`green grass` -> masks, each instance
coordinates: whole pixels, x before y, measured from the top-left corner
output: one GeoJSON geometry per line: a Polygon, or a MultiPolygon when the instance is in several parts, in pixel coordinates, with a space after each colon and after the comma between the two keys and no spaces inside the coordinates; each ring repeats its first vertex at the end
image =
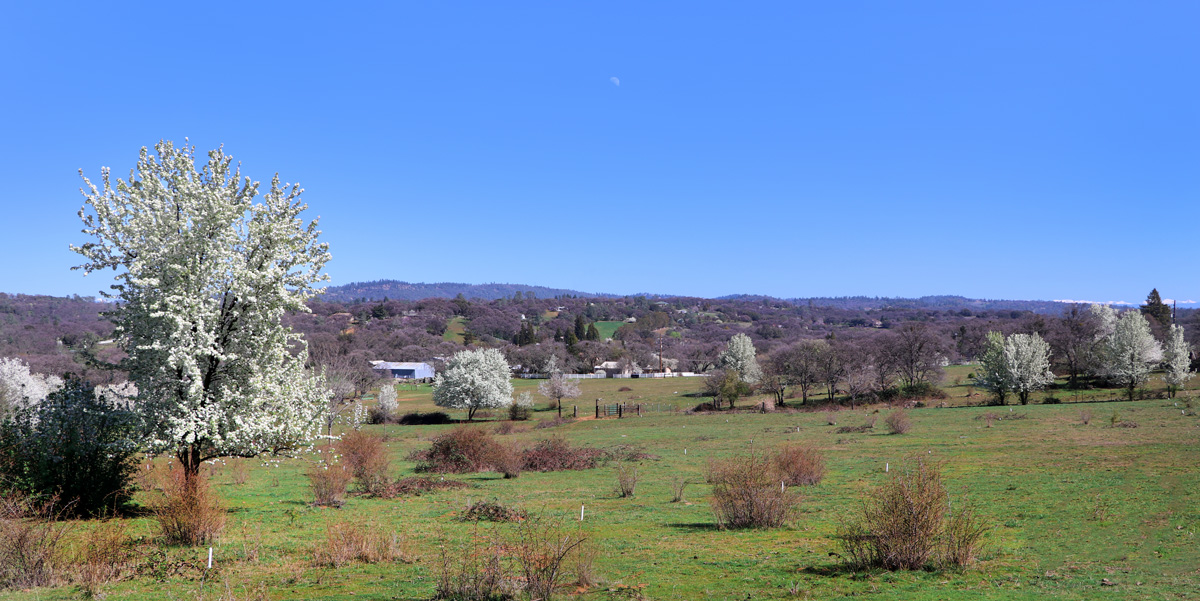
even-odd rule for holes
{"type": "Polygon", "coordinates": [[[461,344],[463,341],[463,336],[466,331],[465,319],[459,315],[450,319],[447,324],[447,328],[443,335],[443,340],[461,344]]]}
{"type": "Polygon", "coordinates": [[[594,322],[599,333],[601,341],[606,340],[613,337],[617,329],[622,325],[624,325],[624,321],[597,321],[594,322]]]}
{"type": "MultiPolygon", "coordinates": [[[[912,409],[914,429],[904,437],[882,434],[882,419],[872,434],[837,434],[822,412],[691,415],[662,411],[624,419],[582,420],[566,426],[503,436],[501,440],[526,444],[557,434],[576,444],[603,447],[631,444],[660,458],[642,462],[636,497],[617,498],[612,466],[582,472],[526,473],[511,481],[492,473],[461,476],[471,488],[391,501],[352,497],[342,509],[312,509],[302,471],[310,458],[255,461],[247,484],[232,485],[228,468],[217,468],[212,480],[232,511],[226,533],[215,546],[216,572],[204,582],[172,575],[159,582],[147,574],[105,587],[112,599],[214,599],[228,587],[240,596],[245,587],[266,587],[270,599],[430,599],[440,544],[459,544],[475,534],[472,526],[453,520],[469,500],[492,499],[576,525],[581,503],[587,507],[584,529],[602,549],[595,568],[605,584],[577,597],[582,600],[613,599],[609,587],[644,584],[649,599],[925,599],[1171,599],[1200,597],[1200,470],[1200,419],[1167,400],[1071,403],[1006,408],[964,407],[912,409]],[[834,533],[839,520],[852,514],[863,491],[885,480],[884,465],[895,467],[918,455],[941,462],[952,495],[969,497],[993,528],[982,563],[960,572],[846,573],[836,569],[834,533]],[[722,531],[714,528],[702,475],[708,459],[793,442],[812,444],[826,452],[829,473],[821,484],[803,491],[802,514],[790,527],[774,530],[722,531]],[[323,540],[325,525],[336,520],[359,521],[403,534],[418,560],[412,563],[352,565],[336,570],[311,566],[312,549],[323,540]],[[685,503],[669,503],[674,477],[691,478],[685,503]],[[1133,429],[1105,427],[1113,411],[1141,426],[1133,429]],[[976,418],[987,411],[1025,418],[995,421],[990,428],[976,418]],[[260,545],[259,560],[247,561],[246,550],[260,545]],[[1091,425],[1080,424],[1080,411],[1092,412],[1091,425]],[[1117,584],[1101,587],[1101,578],[1117,584]]],[[[681,378],[661,380],[582,380],[581,412],[600,398],[686,407],[702,400],[684,396],[699,389],[700,379],[681,378]]],[[[414,464],[403,458],[451,426],[371,427],[367,429],[387,436],[395,477],[412,475],[414,464]]],[[[76,599],[78,591],[64,587],[0,593],[0,599],[76,599]]],[[[401,411],[433,409],[428,385],[400,393],[401,411]]],[[[208,548],[173,548],[168,553],[176,561],[203,562],[208,548]]],[[[837,413],[838,425],[857,425],[882,406],[837,413]]],[[[126,518],[136,535],[154,537],[151,520],[126,518]]],[[[515,389],[535,391],[538,381],[515,381],[515,389]]],[[[554,413],[542,409],[534,419],[549,419],[554,413]]]]}

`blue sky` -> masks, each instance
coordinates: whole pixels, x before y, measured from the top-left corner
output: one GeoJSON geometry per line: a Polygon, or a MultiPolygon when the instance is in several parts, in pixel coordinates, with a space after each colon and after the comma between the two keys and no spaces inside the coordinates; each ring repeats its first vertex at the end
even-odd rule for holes
{"type": "Polygon", "coordinates": [[[0,22],[0,253],[0,292],[92,295],[109,282],[67,270],[79,261],[66,247],[80,242],[78,169],[95,178],[103,165],[127,174],[141,146],[187,137],[202,151],[223,143],[251,177],[299,182],[334,254],[328,269],[334,284],[373,279],[523,283],[618,293],[653,292],[708,296],[741,293],[799,296],[963,294],[970,297],[1141,301],[1152,286],[1168,298],[1200,300],[1196,250],[1200,205],[1200,4],[1104,2],[580,3],[248,3],[213,5],[156,2],[121,7],[15,4],[0,22]]]}

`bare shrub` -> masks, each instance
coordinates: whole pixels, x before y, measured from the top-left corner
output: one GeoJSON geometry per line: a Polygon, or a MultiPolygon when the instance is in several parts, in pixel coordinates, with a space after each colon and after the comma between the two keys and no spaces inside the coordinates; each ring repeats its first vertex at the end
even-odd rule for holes
{"type": "Polygon", "coordinates": [[[964,566],[978,555],[982,536],[986,531],[972,509],[966,507],[953,515],[948,515],[948,495],[937,466],[918,458],[913,468],[895,471],[889,480],[869,493],[863,500],[860,520],[840,525],[838,537],[845,561],[857,568],[876,567],[892,570],[917,570],[933,564],[964,566]]]}
{"type": "Polygon", "coordinates": [[[347,487],[353,479],[353,475],[342,463],[328,464],[322,462],[309,467],[306,472],[314,498],[313,506],[340,507],[344,504],[347,487]]]}
{"type": "Polygon", "coordinates": [[[1084,410],[1079,412],[1079,419],[1082,425],[1086,426],[1089,425],[1092,418],[1092,412],[1089,410],[1084,410]]]}
{"type": "Polygon", "coordinates": [[[962,567],[973,563],[981,551],[984,537],[989,529],[981,520],[973,508],[968,506],[964,506],[952,512],[945,526],[941,561],[944,566],[962,567]]]}
{"type": "Polygon", "coordinates": [[[416,471],[442,473],[470,473],[490,470],[501,450],[501,445],[484,428],[465,426],[460,426],[433,439],[430,450],[415,453],[412,457],[420,461],[416,471]]]}
{"type": "Polygon", "coordinates": [[[229,462],[229,469],[230,479],[231,483],[238,486],[243,485],[248,481],[249,473],[249,468],[247,464],[247,460],[234,458],[229,462]]]}
{"type": "Polygon", "coordinates": [[[992,412],[987,412],[979,416],[977,416],[973,419],[980,420],[985,422],[987,428],[991,428],[994,422],[1003,419],[999,414],[992,412]]]}
{"type": "Polygon", "coordinates": [[[456,422],[448,413],[438,411],[429,413],[415,412],[406,413],[396,421],[401,425],[432,425],[451,424],[456,422]]]}
{"type": "Polygon", "coordinates": [[[682,502],[684,499],[684,493],[687,486],[690,482],[687,478],[674,477],[672,481],[672,497],[671,502],[674,503],[682,502]]]}
{"type": "Polygon", "coordinates": [[[327,566],[337,568],[352,562],[373,563],[400,561],[406,561],[409,555],[403,540],[395,533],[389,533],[374,524],[356,524],[344,521],[338,521],[328,525],[326,529],[326,537],[323,545],[319,544],[313,551],[313,564],[320,566],[327,566]]]}
{"type": "Polygon", "coordinates": [[[500,423],[494,430],[494,435],[506,435],[527,432],[528,428],[524,426],[518,426],[514,421],[506,421],[500,423]]]}
{"type": "Polygon", "coordinates": [[[464,488],[469,485],[460,481],[441,479],[435,479],[427,477],[408,477],[389,483],[377,496],[381,498],[393,498],[401,496],[418,496],[427,492],[464,488]]]}
{"type": "Polygon", "coordinates": [[[101,585],[121,579],[135,571],[135,561],[134,542],[128,533],[128,525],[117,520],[98,524],[86,533],[76,555],[77,574],[75,580],[86,598],[96,598],[100,596],[101,585]]]}
{"type": "Polygon", "coordinates": [[[619,497],[623,498],[634,497],[638,480],[638,467],[624,464],[618,463],[616,467],[617,487],[616,491],[619,497]]]}
{"type": "Polygon", "coordinates": [[[511,547],[516,559],[517,566],[524,578],[526,591],[532,599],[548,601],[552,598],[555,589],[562,581],[564,575],[563,562],[571,552],[586,540],[581,531],[572,532],[557,522],[533,518],[518,524],[516,535],[511,547]]]}
{"type": "Polygon", "coordinates": [[[359,490],[367,494],[376,495],[387,485],[388,479],[387,473],[390,466],[386,446],[380,437],[355,430],[345,433],[335,446],[343,462],[350,471],[359,490]]]}
{"type": "Polygon", "coordinates": [[[794,514],[798,505],[798,497],[786,492],[774,467],[772,458],[762,453],[751,451],[745,455],[710,461],[706,473],[706,479],[712,486],[712,509],[719,525],[724,528],[777,527],[787,522],[794,514]]]}
{"type": "Polygon", "coordinates": [[[534,427],[537,429],[545,429],[558,427],[572,423],[577,420],[572,418],[556,417],[552,419],[539,421],[534,427]]]}
{"type": "Polygon", "coordinates": [[[557,437],[539,441],[534,447],[524,451],[524,469],[531,471],[544,472],[570,470],[578,470],[594,468],[601,462],[607,459],[607,455],[603,450],[585,447],[573,447],[565,439],[557,437]]]}
{"type": "Polygon", "coordinates": [[[778,450],[773,457],[773,466],[778,472],[782,481],[791,486],[810,485],[816,485],[821,481],[826,471],[824,455],[817,449],[811,446],[787,445],[778,450]]]}
{"type": "Polygon", "coordinates": [[[0,588],[26,588],[52,585],[63,562],[62,552],[63,540],[70,529],[68,523],[57,521],[59,515],[53,502],[37,503],[16,492],[0,492],[0,588]]]}
{"type": "Polygon", "coordinates": [[[459,521],[485,521],[502,523],[509,522],[516,522],[524,520],[528,517],[526,512],[519,509],[507,507],[496,501],[479,501],[470,505],[463,515],[459,517],[459,521]]]}
{"type": "Polygon", "coordinates": [[[512,445],[504,445],[502,444],[497,447],[494,463],[494,469],[503,474],[505,479],[518,478],[524,466],[525,459],[520,449],[512,445]]]}
{"type": "Polygon", "coordinates": [[[588,538],[572,549],[567,558],[568,566],[571,574],[574,578],[573,584],[577,587],[584,589],[588,589],[600,584],[594,568],[595,560],[599,553],[597,546],[588,538]]]}
{"type": "Polygon", "coordinates": [[[827,425],[833,426],[837,424],[837,413],[834,409],[830,408],[825,410],[824,414],[827,425]]]}
{"type": "Polygon", "coordinates": [[[210,482],[200,477],[188,478],[181,466],[176,464],[164,482],[161,494],[150,503],[150,509],[166,541],[173,544],[196,545],[214,540],[224,528],[226,517],[225,509],[217,496],[211,489],[210,482]]]}
{"type": "Polygon", "coordinates": [[[503,601],[515,599],[518,590],[513,579],[507,578],[502,556],[504,545],[489,536],[483,536],[476,530],[465,545],[453,548],[443,546],[439,553],[434,599],[458,601],[503,601]]]}
{"type": "Polygon", "coordinates": [[[627,386],[623,386],[619,388],[618,387],[618,392],[631,392],[632,390],[633,389],[627,386]]]}
{"type": "Polygon", "coordinates": [[[888,427],[890,434],[902,435],[910,431],[912,426],[911,420],[904,409],[896,409],[885,418],[885,422],[888,427]]]}

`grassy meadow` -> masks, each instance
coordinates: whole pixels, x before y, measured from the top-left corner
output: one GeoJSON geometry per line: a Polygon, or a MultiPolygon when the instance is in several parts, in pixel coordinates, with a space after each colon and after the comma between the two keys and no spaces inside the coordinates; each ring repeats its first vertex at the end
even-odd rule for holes
{"type": "MultiPolygon", "coordinates": [[[[313,458],[226,460],[206,471],[231,512],[224,533],[214,547],[214,569],[204,569],[208,547],[158,547],[154,522],[148,517],[125,518],[150,566],[141,573],[101,588],[111,599],[431,599],[437,577],[439,550],[512,525],[456,521],[470,501],[493,500],[580,528],[596,545],[598,587],[564,591],[555,598],[599,599],[841,599],[864,596],[881,599],[1200,599],[1200,417],[1185,405],[1191,398],[1114,402],[1119,390],[1062,398],[1064,403],[1001,407],[965,406],[984,401],[965,387],[967,367],[951,367],[945,382],[949,406],[910,409],[914,429],[906,435],[886,435],[884,405],[853,410],[689,415],[669,409],[695,406],[700,379],[630,380],[582,380],[578,406],[590,418],[595,401],[655,404],[641,417],[586,419],[544,430],[529,427],[556,414],[541,406],[523,432],[496,437],[504,441],[529,443],[559,435],[573,444],[609,448],[626,444],[658,457],[638,462],[639,485],[633,498],[618,498],[613,465],[582,471],[523,474],[508,481],[496,473],[445,476],[468,483],[466,488],[387,500],[353,496],[339,509],[313,507],[304,471],[313,458]],[[918,455],[939,462],[955,503],[971,502],[991,527],[982,561],[962,571],[852,572],[840,568],[834,536],[839,521],[853,516],[863,493],[918,455]],[[715,528],[703,474],[708,459],[795,442],[815,445],[825,453],[829,472],[818,486],[803,488],[799,517],[786,528],[728,531],[715,528]],[[312,560],[328,526],[343,520],[400,535],[412,561],[318,568],[312,560]],[[838,434],[834,425],[858,425],[877,412],[881,422],[870,433],[838,434]],[[688,478],[683,502],[671,503],[673,481],[688,478]],[[237,461],[250,467],[245,483],[237,484],[237,461]],[[1137,428],[1111,427],[1113,420],[1137,422],[1137,428]],[[982,416],[990,411],[1002,417],[988,425],[982,416]]],[[[366,426],[365,430],[387,437],[392,477],[412,476],[415,464],[405,457],[451,426],[366,426]]],[[[79,589],[67,587],[1,592],[2,600],[79,599],[79,589]]],[[[400,390],[400,412],[434,410],[428,386],[400,390]]],[[[518,380],[514,387],[535,392],[538,381],[518,380]]],[[[96,522],[79,522],[70,536],[77,538],[96,522]]]]}

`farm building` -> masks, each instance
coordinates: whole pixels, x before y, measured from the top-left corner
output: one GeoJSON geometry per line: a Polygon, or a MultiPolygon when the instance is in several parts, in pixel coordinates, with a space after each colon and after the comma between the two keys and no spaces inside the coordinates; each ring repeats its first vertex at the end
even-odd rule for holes
{"type": "Polygon", "coordinates": [[[427,363],[419,362],[379,362],[374,364],[373,369],[383,377],[389,375],[393,378],[398,379],[422,379],[433,378],[435,374],[434,368],[427,363]]]}

